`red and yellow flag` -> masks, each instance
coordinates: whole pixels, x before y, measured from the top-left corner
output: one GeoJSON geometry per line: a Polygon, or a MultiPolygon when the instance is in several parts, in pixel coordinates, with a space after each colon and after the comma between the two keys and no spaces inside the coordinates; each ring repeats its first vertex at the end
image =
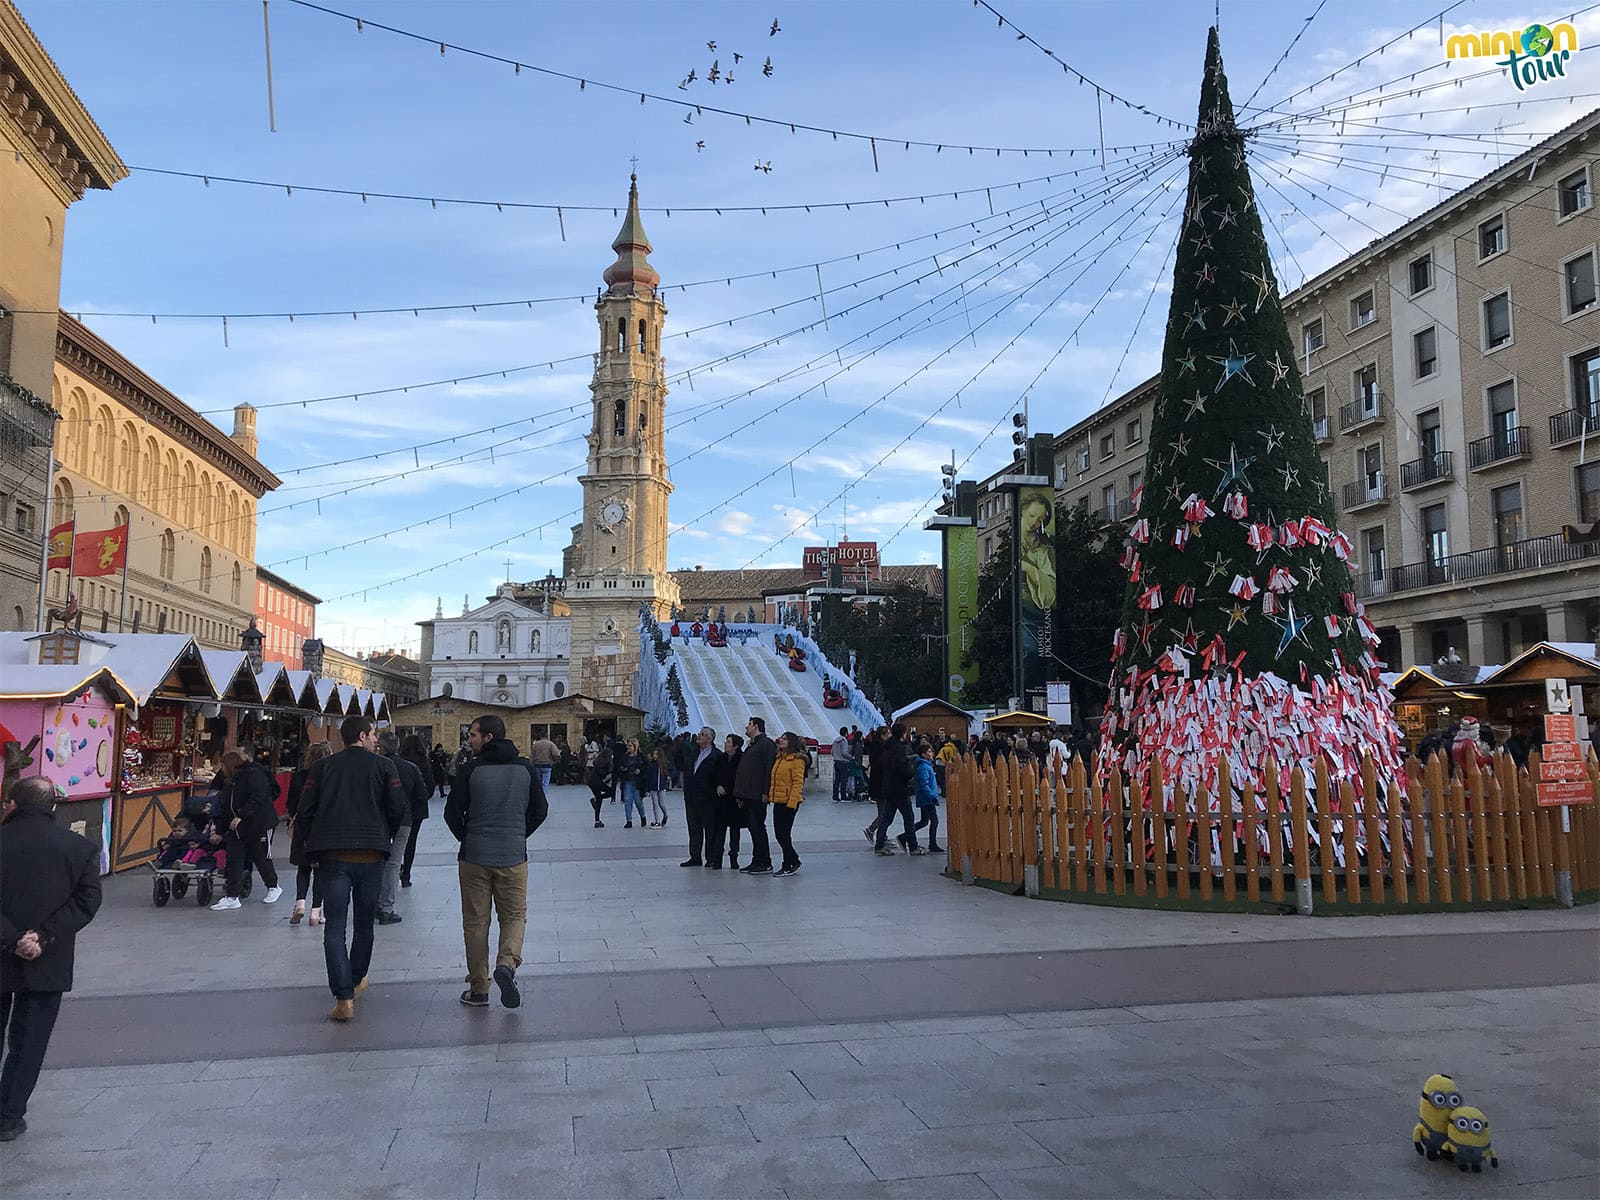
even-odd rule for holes
{"type": "Polygon", "coordinates": [[[76,534],[73,545],[72,570],[74,575],[80,577],[93,577],[107,575],[122,571],[127,559],[127,527],[119,526],[109,530],[76,534]]]}
{"type": "Polygon", "coordinates": [[[72,566],[75,520],[69,520],[50,529],[46,568],[67,570],[72,566]]]}

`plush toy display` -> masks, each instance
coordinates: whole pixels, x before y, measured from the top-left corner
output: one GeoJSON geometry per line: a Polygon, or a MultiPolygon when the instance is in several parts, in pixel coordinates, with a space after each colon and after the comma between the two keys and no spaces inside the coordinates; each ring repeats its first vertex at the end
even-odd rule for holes
{"type": "Polygon", "coordinates": [[[1446,1152],[1452,1152],[1460,1171],[1481,1173],[1483,1160],[1487,1159],[1492,1167],[1498,1168],[1498,1160],[1492,1148],[1489,1122],[1480,1109],[1470,1106],[1459,1106],[1454,1109],[1449,1122],[1449,1138],[1446,1152]]]}
{"type": "Polygon", "coordinates": [[[1414,1127],[1413,1136],[1415,1151],[1430,1160],[1437,1160],[1442,1154],[1448,1156],[1452,1153],[1450,1139],[1454,1129],[1451,1123],[1452,1114],[1463,1102],[1456,1084],[1450,1077],[1440,1074],[1433,1074],[1423,1084],[1419,1109],[1419,1121],[1414,1127]]]}

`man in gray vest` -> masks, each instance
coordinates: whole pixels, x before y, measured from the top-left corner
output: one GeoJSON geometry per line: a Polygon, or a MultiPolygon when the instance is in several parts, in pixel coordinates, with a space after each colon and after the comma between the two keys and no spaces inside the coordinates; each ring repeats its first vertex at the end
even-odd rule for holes
{"type": "Polygon", "coordinates": [[[522,1002],[514,974],[520,964],[526,924],[527,870],[527,838],[541,826],[549,812],[539,773],[505,736],[504,722],[496,715],[477,717],[469,729],[468,742],[475,756],[459,768],[444,813],[445,824],[461,843],[458,866],[469,988],[459,996],[462,1004],[474,1007],[488,1006],[490,978],[488,936],[491,904],[500,928],[493,978],[505,1008],[516,1008],[522,1002]]]}

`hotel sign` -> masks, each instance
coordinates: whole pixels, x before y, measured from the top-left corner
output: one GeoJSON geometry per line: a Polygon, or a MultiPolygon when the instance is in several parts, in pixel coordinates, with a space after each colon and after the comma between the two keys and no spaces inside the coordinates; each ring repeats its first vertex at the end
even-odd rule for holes
{"type": "Polygon", "coordinates": [[[877,542],[841,542],[833,546],[805,547],[803,554],[803,569],[807,578],[827,580],[829,566],[836,563],[840,566],[843,578],[847,580],[876,580],[880,574],[877,542]]]}

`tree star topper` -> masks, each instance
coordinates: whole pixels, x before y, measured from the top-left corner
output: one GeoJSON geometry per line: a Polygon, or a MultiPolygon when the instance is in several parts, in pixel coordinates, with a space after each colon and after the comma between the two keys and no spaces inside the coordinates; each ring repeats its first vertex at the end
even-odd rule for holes
{"type": "Polygon", "coordinates": [[[1225,356],[1207,356],[1209,360],[1223,367],[1223,373],[1217,384],[1213,394],[1218,393],[1229,380],[1237,376],[1241,378],[1250,386],[1254,387],[1253,379],[1249,376],[1247,368],[1256,356],[1242,353],[1238,350],[1235,340],[1230,338],[1229,353],[1225,356]]]}

